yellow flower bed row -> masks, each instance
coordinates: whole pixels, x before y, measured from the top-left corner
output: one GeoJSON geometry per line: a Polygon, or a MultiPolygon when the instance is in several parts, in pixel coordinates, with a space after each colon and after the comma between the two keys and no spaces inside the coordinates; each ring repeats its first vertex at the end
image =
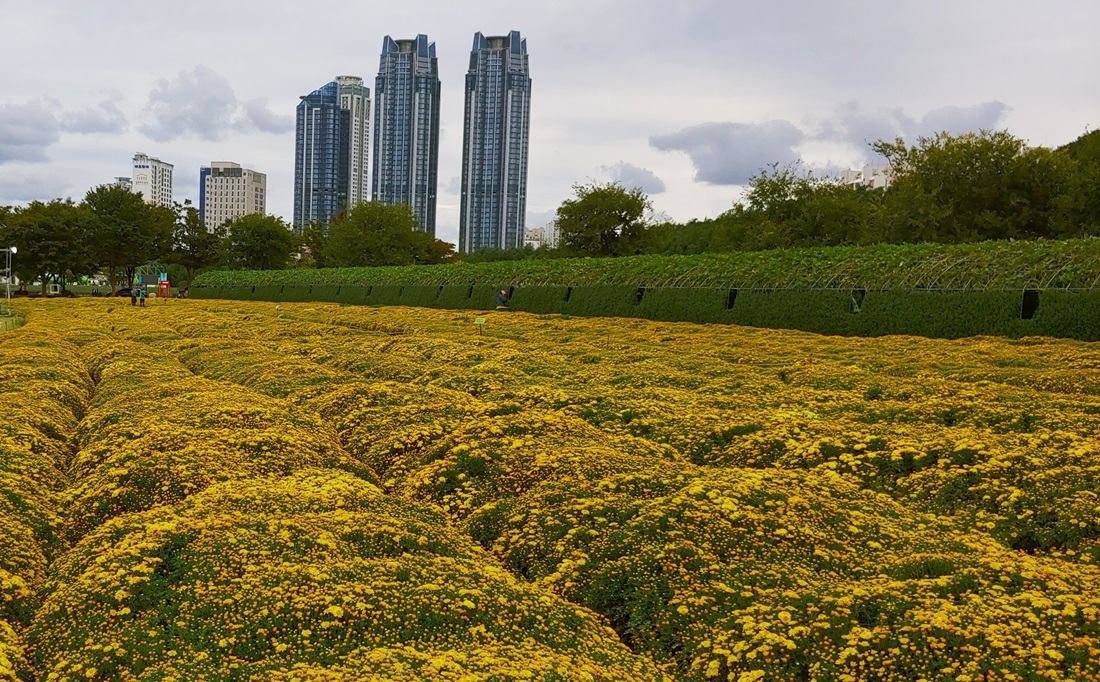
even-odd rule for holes
{"type": "Polygon", "coordinates": [[[198,377],[172,357],[148,344],[109,339],[88,344],[81,349],[98,381],[95,396],[79,429],[82,445],[70,468],[75,482],[59,496],[61,508],[67,519],[66,534],[72,541],[114,516],[176,502],[219,481],[289,473],[298,469],[317,466],[345,469],[369,477],[369,471],[345,453],[331,429],[326,428],[319,416],[233,384],[198,377]]]}
{"type": "MultiPolygon", "coordinates": [[[[297,666],[335,665],[374,649],[405,649],[447,657],[464,648],[481,648],[484,658],[478,665],[490,670],[514,666],[508,652],[531,651],[534,663],[552,670],[567,663],[598,670],[600,680],[656,680],[662,677],[640,665],[592,613],[515,578],[498,567],[480,548],[451,531],[437,511],[383,495],[377,487],[347,473],[313,469],[278,478],[253,478],[219,483],[174,504],[119,516],[92,532],[52,568],[46,598],[29,633],[38,667],[66,679],[223,679],[227,673],[242,679],[268,679],[276,671],[291,671],[297,666]]],[[[324,675],[297,671],[299,679],[328,679],[324,675]]],[[[369,656],[356,663],[357,670],[368,669],[369,656]]],[[[374,661],[382,671],[395,660],[374,661]]]]}
{"type": "Polygon", "coordinates": [[[58,561],[27,639],[38,668],[62,679],[220,679],[229,669],[242,679],[661,679],[662,669],[677,679],[1100,679],[1100,508],[1096,485],[1100,400],[1088,376],[1100,360],[1090,344],[1041,340],[837,339],[801,333],[631,321],[492,313],[482,335],[463,312],[293,304],[173,302],[140,310],[86,301],[37,303],[28,325],[62,334],[67,315],[97,313],[109,334],[75,339],[97,385],[87,413],[74,431],[80,448],[63,501],[65,532],[81,543],[58,561]]]}
{"type": "Polygon", "coordinates": [[[63,526],[57,510],[55,494],[65,486],[67,466],[72,457],[74,433],[91,389],[91,378],[75,356],[75,345],[38,330],[23,328],[0,334],[0,456],[0,680],[23,679],[28,672],[23,642],[17,630],[29,622],[39,603],[38,592],[46,578],[48,563],[64,549],[60,536],[63,526]]]}

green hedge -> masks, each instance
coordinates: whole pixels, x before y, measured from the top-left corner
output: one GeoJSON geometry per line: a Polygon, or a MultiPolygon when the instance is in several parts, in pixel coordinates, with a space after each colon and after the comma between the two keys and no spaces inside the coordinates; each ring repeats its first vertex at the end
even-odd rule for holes
{"type": "MultiPolygon", "coordinates": [[[[1032,290],[1029,294],[1034,308],[1029,319],[1025,319],[1025,291],[979,291],[820,289],[749,290],[708,288],[649,288],[637,286],[605,285],[565,287],[549,286],[510,287],[510,309],[534,313],[643,318],[656,320],[735,324],[758,327],[795,329],[818,333],[866,336],[901,334],[954,339],[974,335],[1025,336],[1032,334],[1100,341],[1100,290],[1032,290]]],[[[348,286],[316,285],[309,287],[258,285],[254,287],[207,287],[193,290],[195,297],[279,301],[315,300],[364,305],[403,305],[453,309],[493,310],[500,287],[484,285],[394,285],[348,286]]]]}
{"type": "Polygon", "coordinates": [[[270,284],[309,286],[318,284],[368,286],[376,285],[459,286],[585,286],[598,285],[643,286],[649,289],[674,288],[699,288],[757,290],[773,289],[964,290],[1086,289],[1100,287],[1100,237],[1070,240],[992,241],[969,244],[911,244],[792,249],[684,256],[649,255],[613,258],[530,259],[517,261],[393,267],[321,269],[300,268],[271,271],[208,271],[197,276],[192,288],[270,284]]]}

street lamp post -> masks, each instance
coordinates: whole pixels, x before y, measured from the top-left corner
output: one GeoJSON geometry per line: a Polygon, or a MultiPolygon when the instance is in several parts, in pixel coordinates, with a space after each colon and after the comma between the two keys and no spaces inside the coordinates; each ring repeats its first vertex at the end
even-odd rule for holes
{"type": "Polygon", "coordinates": [[[11,298],[11,294],[12,264],[12,256],[17,253],[17,249],[14,245],[3,249],[6,253],[6,267],[5,274],[7,315],[12,315],[11,298]]]}

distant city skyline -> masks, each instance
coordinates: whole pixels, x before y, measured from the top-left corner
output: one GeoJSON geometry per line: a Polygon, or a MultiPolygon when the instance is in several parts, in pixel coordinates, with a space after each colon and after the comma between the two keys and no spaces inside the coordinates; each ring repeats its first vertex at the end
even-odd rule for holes
{"type": "Polygon", "coordinates": [[[678,222],[717,216],[742,198],[746,181],[763,167],[800,161],[819,173],[878,163],[867,142],[901,136],[912,142],[921,134],[1006,129],[1034,146],[1057,147],[1100,125],[1100,91],[1081,80],[1100,59],[1092,28],[1100,24],[1100,4],[1086,0],[1054,0],[1041,6],[1019,0],[930,0],[920,3],[845,2],[736,3],[724,0],[519,3],[489,0],[470,5],[432,0],[365,7],[347,0],[314,0],[309,3],[195,0],[180,6],[116,0],[108,13],[88,2],[8,3],[3,16],[12,29],[0,45],[0,205],[70,196],[79,201],[91,187],[132,173],[128,161],[137,149],[175,165],[173,199],[199,201],[199,167],[224,158],[268,174],[267,210],[291,222],[294,203],[295,108],[301,97],[340,74],[359,75],[373,90],[382,39],[426,35],[435,43],[441,84],[436,237],[458,243],[465,85],[471,36],[520,30],[530,46],[534,91],[530,128],[526,227],[545,225],[576,183],[616,181],[645,190],[657,211],[678,222]]]}

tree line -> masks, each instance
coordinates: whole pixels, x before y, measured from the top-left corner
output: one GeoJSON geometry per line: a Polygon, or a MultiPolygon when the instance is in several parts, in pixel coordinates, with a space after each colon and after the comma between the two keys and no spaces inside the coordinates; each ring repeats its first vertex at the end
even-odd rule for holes
{"type": "Polygon", "coordinates": [[[765,168],[750,180],[742,201],[716,218],[679,223],[646,220],[652,206],[641,189],[595,183],[574,186],[575,196],[563,202],[556,212],[560,243],[553,249],[518,249],[511,252],[486,252],[480,259],[575,256],[618,256],[647,253],[685,254],[886,243],[961,243],[1000,239],[1065,239],[1100,235],[1100,130],[1090,132],[1058,150],[1032,146],[1003,130],[957,135],[942,133],[908,144],[901,139],[872,143],[873,150],[888,162],[889,187],[882,189],[807,172],[797,166],[765,168]]]}
{"type": "Polygon", "coordinates": [[[43,296],[51,283],[65,285],[100,272],[107,277],[112,291],[123,286],[133,287],[139,268],[150,263],[176,268],[182,278],[181,288],[186,289],[199,270],[212,267],[232,269],[280,269],[296,267],[427,264],[445,262],[454,257],[453,246],[416,230],[416,218],[410,206],[363,203],[335,220],[327,229],[312,225],[299,236],[279,217],[256,214],[238,217],[213,230],[207,228],[197,208],[189,205],[159,206],[146,203],[141,196],[120,185],[101,185],[89,191],[79,204],[67,198],[45,202],[35,201],[24,207],[0,207],[0,245],[17,247],[12,269],[24,288],[31,282],[40,282],[43,296]]]}

